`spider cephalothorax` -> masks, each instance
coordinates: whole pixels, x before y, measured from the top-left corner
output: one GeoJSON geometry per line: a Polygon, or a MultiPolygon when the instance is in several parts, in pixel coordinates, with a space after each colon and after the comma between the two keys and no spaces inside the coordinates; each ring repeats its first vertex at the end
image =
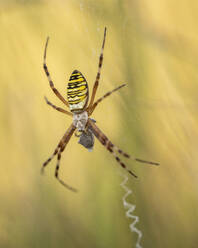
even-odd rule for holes
{"type": "MultiPolygon", "coordinates": [[[[126,166],[117,155],[118,153],[127,158],[131,156],[124,152],[112,143],[107,137],[97,126],[94,120],[90,117],[98,104],[105,98],[126,85],[124,84],[107,93],[96,101],[94,102],[99,82],[102,64],[103,62],[103,52],[105,43],[106,35],[106,27],[104,31],[104,36],[103,40],[101,53],[99,59],[98,71],[95,82],[93,88],[91,98],[89,104],[88,103],[89,95],[88,84],[82,73],[77,70],[74,70],[70,77],[68,84],[67,91],[67,102],[65,99],[54,86],[54,85],[47,67],[46,62],[46,54],[49,37],[47,39],[44,52],[44,60],[43,67],[48,79],[51,88],[58,98],[68,107],[69,107],[70,111],[57,107],[50,102],[45,98],[48,105],[61,112],[68,115],[73,117],[73,121],[58,144],[53,154],[43,163],[42,172],[46,166],[52,159],[57,154],[57,163],[55,171],[55,176],[59,181],[62,184],[66,187],[71,190],[75,191],[77,190],[67,184],[59,178],[59,170],[61,155],[69,141],[75,131],[81,133],[75,135],[79,137],[79,143],[89,150],[92,150],[94,145],[94,135],[107,149],[107,150],[113,154],[117,162],[132,175],[135,177],[137,177],[133,172],[126,167],[126,166]]],[[[133,158],[134,160],[139,162],[144,163],[155,165],[160,165],[155,162],[146,161],[138,158],[133,158]]]]}
{"type": "Polygon", "coordinates": [[[73,125],[76,127],[77,131],[84,131],[86,127],[88,119],[88,115],[87,111],[84,111],[80,113],[74,113],[73,116],[73,125]]]}

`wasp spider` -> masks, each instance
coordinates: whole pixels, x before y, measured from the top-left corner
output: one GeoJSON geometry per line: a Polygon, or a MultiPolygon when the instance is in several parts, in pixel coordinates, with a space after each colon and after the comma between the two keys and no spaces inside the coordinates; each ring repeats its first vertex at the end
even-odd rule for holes
{"type": "MultiPolygon", "coordinates": [[[[70,77],[68,84],[67,91],[67,100],[63,97],[55,87],[52,80],[46,64],[46,55],[49,38],[48,36],[45,46],[43,67],[51,88],[56,95],[70,110],[70,111],[61,108],[56,106],[50,102],[45,98],[47,104],[58,111],[70,116],[73,117],[73,122],[67,130],[58,144],[52,155],[43,163],[42,172],[47,165],[52,159],[57,154],[57,163],[55,171],[55,176],[61,184],[72,191],[76,191],[76,189],[70,186],[63,181],[59,177],[59,171],[61,156],[69,141],[75,131],[77,131],[76,136],[80,136],[79,143],[89,150],[93,148],[94,142],[94,136],[98,139],[103,146],[111,153],[112,153],[118,163],[132,175],[132,176],[137,177],[133,172],[126,167],[126,166],[117,155],[116,152],[125,157],[130,159],[130,155],[124,152],[112,143],[102,131],[96,125],[94,120],[90,118],[90,117],[97,106],[102,100],[109,96],[114,92],[120,89],[126,85],[123,84],[111,91],[106,93],[104,96],[95,101],[95,96],[98,88],[102,65],[103,63],[103,52],[105,43],[106,35],[106,27],[104,31],[104,36],[103,40],[101,53],[99,59],[98,71],[96,77],[92,92],[91,98],[88,104],[89,94],[88,84],[82,73],[77,70],[74,70],[70,77]]],[[[133,159],[138,162],[150,164],[155,165],[159,165],[158,163],[154,162],[147,161],[140,159],[134,157],[133,159]]]]}

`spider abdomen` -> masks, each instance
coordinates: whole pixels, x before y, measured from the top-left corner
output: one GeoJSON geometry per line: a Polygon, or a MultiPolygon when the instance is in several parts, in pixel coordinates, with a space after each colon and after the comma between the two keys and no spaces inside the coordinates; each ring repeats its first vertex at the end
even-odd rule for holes
{"type": "Polygon", "coordinates": [[[82,73],[77,70],[74,70],[69,80],[67,90],[67,97],[70,110],[77,113],[83,111],[87,105],[89,93],[88,89],[88,85],[86,80],[82,74],[82,73]]]}

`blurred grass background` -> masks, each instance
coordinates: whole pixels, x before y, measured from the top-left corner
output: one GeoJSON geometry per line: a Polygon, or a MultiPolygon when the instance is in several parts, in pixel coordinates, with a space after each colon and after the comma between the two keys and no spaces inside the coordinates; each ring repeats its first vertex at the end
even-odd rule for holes
{"type": "Polygon", "coordinates": [[[1,116],[0,135],[1,164],[0,169],[0,248],[45,247],[103,247],[135,247],[136,235],[131,233],[128,226],[130,222],[125,216],[125,210],[122,204],[123,190],[120,185],[123,179],[119,176],[117,164],[112,156],[96,141],[94,151],[90,153],[78,144],[75,136],[70,142],[63,155],[61,163],[60,175],[65,181],[79,189],[79,193],[75,194],[63,188],[54,178],[55,160],[46,168],[45,176],[40,176],[40,169],[43,162],[50,156],[59,140],[71,122],[68,117],[50,108],[44,101],[44,94],[56,105],[63,106],[51,90],[42,68],[44,46],[47,36],[50,36],[47,58],[47,63],[56,87],[66,96],[66,85],[72,71],[76,68],[83,73],[92,89],[96,74],[104,27],[107,26],[107,37],[100,85],[97,95],[98,97],[124,82],[128,86],[101,103],[94,114],[97,124],[109,137],[113,142],[131,154],[141,158],[160,162],[161,166],[157,168],[139,164],[132,161],[126,161],[129,167],[140,176],[138,180],[129,177],[128,185],[133,191],[130,201],[136,204],[136,214],[141,218],[138,227],[143,231],[142,247],[165,247],[197,247],[198,214],[197,207],[198,202],[197,169],[198,155],[197,106],[198,79],[197,75],[198,59],[197,1],[145,0],[138,1],[120,0],[97,1],[86,0],[74,1],[53,0],[47,1],[35,0],[24,1],[2,1],[0,3],[0,86],[0,112],[1,116]]]}

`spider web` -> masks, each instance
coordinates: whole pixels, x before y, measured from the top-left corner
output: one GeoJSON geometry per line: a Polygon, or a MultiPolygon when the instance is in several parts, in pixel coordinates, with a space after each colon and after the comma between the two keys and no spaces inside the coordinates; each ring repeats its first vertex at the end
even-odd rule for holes
{"type": "Polygon", "coordinates": [[[141,230],[139,230],[136,226],[136,225],[139,221],[139,216],[133,214],[136,208],[136,205],[128,202],[127,200],[128,196],[132,194],[133,193],[131,189],[129,189],[126,185],[128,180],[128,176],[126,175],[122,175],[124,178],[123,182],[120,185],[124,190],[126,192],[122,198],[122,200],[124,207],[124,208],[128,209],[126,211],[126,217],[132,219],[132,223],[129,225],[131,232],[135,232],[137,235],[136,248],[142,248],[141,244],[140,243],[143,235],[141,230]]]}

